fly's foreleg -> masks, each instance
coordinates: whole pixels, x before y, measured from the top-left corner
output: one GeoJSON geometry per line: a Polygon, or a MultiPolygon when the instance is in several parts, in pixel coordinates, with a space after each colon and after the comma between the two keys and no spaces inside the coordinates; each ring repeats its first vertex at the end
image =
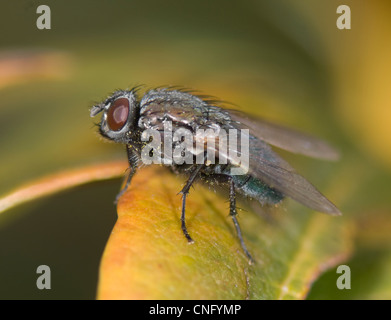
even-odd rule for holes
{"type": "Polygon", "coordinates": [[[126,192],[137,169],[139,161],[139,157],[129,145],[126,146],[127,150],[127,154],[129,163],[129,168],[130,170],[127,176],[125,185],[122,189],[117,195],[115,200],[115,204],[116,204],[122,195],[126,192]]]}

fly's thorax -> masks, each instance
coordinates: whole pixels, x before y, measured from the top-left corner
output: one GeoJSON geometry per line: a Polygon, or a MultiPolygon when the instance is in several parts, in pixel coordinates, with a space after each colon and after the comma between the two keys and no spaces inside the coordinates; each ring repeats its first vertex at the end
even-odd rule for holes
{"type": "Polygon", "coordinates": [[[216,122],[225,122],[230,121],[229,115],[220,108],[209,104],[198,96],[178,90],[156,89],[158,90],[151,90],[144,95],[140,102],[140,117],[138,125],[141,129],[154,128],[158,130],[163,130],[162,125],[164,121],[171,121],[174,125],[179,127],[183,126],[192,128],[194,131],[201,126],[207,126],[211,123],[216,122]]]}
{"type": "Polygon", "coordinates": [[[138,122],[138,126],[142,129],[147,129],[164,130],[164,122],[172,122],[175,127],[185,127],[193,130],[199,125],[198,123],[202,117],[202,113],[198,110],[190,106],[186,105],[173,105],[166,103],[161,103],[153,102],[147,106],[141,107],[140,113],[140,117],[138,122]]]}

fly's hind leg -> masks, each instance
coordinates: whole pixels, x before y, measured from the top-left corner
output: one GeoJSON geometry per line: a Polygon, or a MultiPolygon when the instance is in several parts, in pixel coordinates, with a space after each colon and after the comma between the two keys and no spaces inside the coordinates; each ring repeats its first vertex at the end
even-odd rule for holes
{"type": "Polygon", "coordinates": [[[196,179],[204,165],[197,165],[193,170],[191,173],[189,178],[186,184],[183,188],[178,194],[182,194],[182,204],[181,223],[181,227],[184,234],[189,243],[194,243],[194,241],[189,234],[187,230],[185,220],[185,216],[186,198],[189,192],[190,188],[196,179]]]}
{"type": "Polygon", "coordinates": [[[114,203],[116,204],[120,198],[126,191],[127,190],[136,171],[138,164],[139,160],[138,156],[134,151],[128,144],[126,147],[127,148],[127,152],[129,164],[130,171],[126,179],[126,183],[125,185],[117,195],[114,203]]]}
{"type": "Polygon", "coordinates": [[[250,263],[251,265],[254,261],[246,246],[244,241],[242,235],[239,223],[236,216],[237,216],[236,203],[236,195],[235,186],[234,182],[232,178],[229,178],[230,188],[230,215],[232,218],[237,234],[238,237],[240,241],[241,246],[244,252],[248,258],[250,263]]]}

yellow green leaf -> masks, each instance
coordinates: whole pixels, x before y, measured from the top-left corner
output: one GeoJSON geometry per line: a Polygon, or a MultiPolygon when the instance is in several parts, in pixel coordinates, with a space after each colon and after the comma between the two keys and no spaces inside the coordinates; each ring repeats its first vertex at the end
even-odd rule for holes
{"type": "Polygon", "coordinates": [[[239,217],[246,242],[255,259],[255,264],[250,265],[240,246],[228,213],[228,205],[225,198],[201,186],[197,185],[188,198],[186,219],[189,232],[195,240],[195,244],[189,244],[183,235],[180,225],[181,198],[177,194],[184,182],[162,168],[146,168],[136,174],[130,187],[118,203],[118,219],[107,245],[101,262],[98,299],[299,299],[305,297],[312,282],[325,270],[347,259],[351,251],[351,230],[342,222],[342,218],[328,216],[318,213],[311,213],[301,207],[275,216],[273,224],[263,220],[252,212],[242,212],[239,217]]]}
{"type": "Polygon", "coordinates": [[[391,267],[391,235],[390,233],[391,223],[389,218],[390,214],[390,209],[383,210],[372,210],[356,220],[357,228],[356,249],[352,257],[347,264],[351,270],[351,290],[338,290],[335,285],[336,270],[331,270],[319,279],[313,287],[308,299],[355,299],[359,300],[372,299],[391,299],[391,276],[389,271],[391,267]]]}

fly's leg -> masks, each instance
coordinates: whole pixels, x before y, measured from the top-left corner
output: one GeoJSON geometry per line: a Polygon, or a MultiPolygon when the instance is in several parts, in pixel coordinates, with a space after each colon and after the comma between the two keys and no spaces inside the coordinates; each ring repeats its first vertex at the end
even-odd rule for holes
{"type": "Polygon", "coordinates": [[[237,215],[236,204],[236,195],[235,186],[234,182],[232,178],[229,178],[230,186],[230,215],[232,218],[237,234],[238,237],[240,241],[241,246],[244,252],[248,258],[250,263],[251,265],[254,261],[246,246],[244,241],[242,235],[239,223],[236,216],[237,215]]]}
{"type": "Polygon", "coordinates": [[[132,170],[128,173],[126,180],[126,184],[125,185],[120,191],[117,195],[115,199],[114,203],[117,204],[122,195],[125,193],[129,186],[132,178],[134,174],[134,169],[130,169],[132,170]]]}
{"type": "Polygon", "coordinates": [[[194,243],[194,241],[189,234],[187,230],[185,220],[185,216],[186,198],[189,192],[190,188],[194,182],[204,165],[199,165],[195,167],[191,173],[189,178],[186,184],[183,188],[178,194],[182,194],[182,205],[181,224],[182,230],[185,236],[189,243],[194,243]]]}
{"type": "Polygon", "coordinates": [[[130,171],[126,179],[126,183],[124,187],[122,189],[117,195],[114,203],[116,204],[120,198],[126,191],[127,190],[136,171],[138,164],[139,160],[137,155],[132,148],[128,145],[126,147],[127,149],[127,153],[129,164],[130,171]]]}

